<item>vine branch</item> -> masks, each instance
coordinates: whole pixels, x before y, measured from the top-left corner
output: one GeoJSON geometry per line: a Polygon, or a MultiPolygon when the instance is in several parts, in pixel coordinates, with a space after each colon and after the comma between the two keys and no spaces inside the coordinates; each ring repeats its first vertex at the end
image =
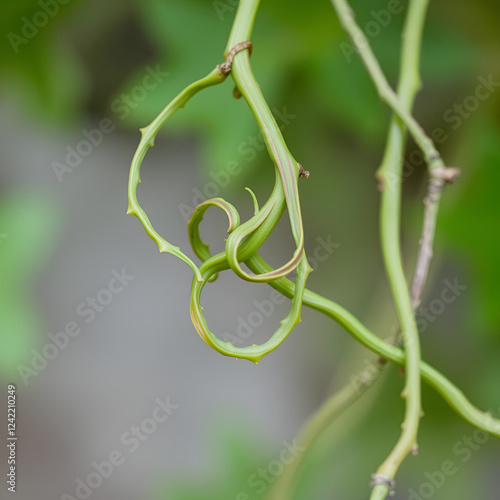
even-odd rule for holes
{"type": "MultiPolygon", "coordinates": [[[[349,35],[357,50],[375,86],[380,98],[388,104],[405,125],[415,142],[424,153],[426,162],[429,168],[444,167],[444,163],[431,138],[427,136],[424,130],[411,114],[407,107],[389,84],[381,68],[379,63],[370,46],[367,37],[357,24],[352,10],[346,0],[331,0],[337,12],[341,25],[349,35]]],[[[428,0],[415,0],[410,3],[409,12],[413,11],[418,18],[419,11],[427,8],[428,0]]],[[[419,72],[410,71],[414,75],[408,85],[408,92],[414,94],[418,91],[420,84],[419,72]]],[[[413,34],[414,29],[411,25],[417,26],[417,21],[412,20],[408,28],[408,33],[413,34]]],[[[417,42],[420,42],[420,33],[414,33],[418,38],[417,42]]],[[[405,61],[403,61],[402,68],[406,67],[405,61]]],[[[413,63],[409,61],[408,68],[413,63]]],[[[403,69],[401,73],[407,73],[403,69]]],[[[405,39],[404,44],[408,46],[405,39]]]]}
{"type": "MultiPolygon", "coordinates": [[[[205,342],[224,355],[245,358],[256,362],[280,344],[300,320],[301,306],[305,305],[329,316],[342,326],[359,342],[381,357],[381,367],[387,360],[406,367],[405,395],[407,399],[404,426],[400,439],[375,476],[371,500],[382,500],[394,486],[394,477],[401,462],[410,451],[414,451],[420,415],[420,379],[424,379],[443,395],[452,408],[467,421],[481,429],[500,437],[500,421],[474,407],[457,387],[431,366],[421,361],[418,335],[413,310],[419,303],[430,265],[437,213],[442,189],[458,175],[458,170],[446,167],[433,143],[411,114],[415,94],[419,87],[418,64],[422,29],[428,0],[411,0],[406,20],[399,82],[397,95],[389,85],[363,33],[356,24],[351,10],[345,0],[332,0],[343,26],[353,39],[381,97],[393,110],[384,157],[377,174],[383,188],[381,210],[381,236],[384,259],[406,352],[380,339],[360,323],[354,316],[337,304],[306,289],[305,284],[310,270],[304,250],[304,236],[296,179],[310,175],[291,155],[251,70],[249,57],[252,46],[249,41],[260,0],[240,0],[225,52],[225,60],[204,78],[190,85],[175,98],[150,125],[141,130],[142,136],[131,166],[129,185],[129,213],[136,215],[161,251],[172,253],[188,264],[194,271],[190,310],[193,323],[205,342]],[[137,200],[140,166],[158,131],[177,110],[182,108],[198,91],[223,82],[230,73],[236,85],[235,97],[244,97],[258,124],[275,167],[276,182],[268,201],[260,209],[254,194],[255,215],[242,225],[236,208],[221,198],[208,200],[197,207],[188,225],[190,241],[195,253],[203,261],[199,269],[187,256],[157,233],[137,200]],[[269,341],[262,345],[239,348],[220,340],[209,330],[202,313],[200,298],[205,284],[227,268],[246,281],[267,283],[293,301],[291,310],[269,341]],[[430,176],[420,247],[411,294],[405,281],[399,244],[401,197],[401,165],[407,129],[424,153],[430,176]],[[256,253],[275,227],[287,207],[296,248],[293,257],[277,270],[272,268],[256,253]],[[229,227],[225,250],[217,255],[211,255],[208,246],[200,240],[199,227],[205,212],[211,205],[220,208],[228,215],[229,227]],[[297,268],[297,278],[295,284],[285,277],[297,268]],[[389,179],[397,179],[393,189],[386,189],[389,179]],[[244,262],[254,274],[248,274],[240,267],[244,262]]],[[[349,390],[344,390],[312,419],[312,431],[303,438],[309,440],[328,424],[330,417],[342,411],[355,399],[349,390]]],[[[358,388],[362,389],[369,381],[360,379],[358,388]]]]}

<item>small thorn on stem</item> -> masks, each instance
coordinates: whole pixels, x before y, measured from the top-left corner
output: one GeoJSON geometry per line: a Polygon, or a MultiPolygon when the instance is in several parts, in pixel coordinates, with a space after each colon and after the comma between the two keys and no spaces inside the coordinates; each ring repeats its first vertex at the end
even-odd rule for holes
{"type": "Polygon", "coordinates": [[[242,95],[237,87],[234,87],[233,92],[233,96],[235,99],[239,99],[243,96],[242,95]]]}
{"type": "Polygon", "coordinates": [[[305,170],[304,169],[300,163],[297,163],[299,170],[299,177],[303,178],[307,178],[310,176],[310,172],[305,170]]]}

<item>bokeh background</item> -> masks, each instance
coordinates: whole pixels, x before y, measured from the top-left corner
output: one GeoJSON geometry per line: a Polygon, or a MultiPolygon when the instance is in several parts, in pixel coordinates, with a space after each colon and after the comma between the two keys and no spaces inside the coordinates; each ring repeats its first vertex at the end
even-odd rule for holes
{"type": "MultiPolygon", "coordinates": [[[[250,478],[271,464],[297,435],[305,420],[333,393],[370,364],[371,355],[336,324],[314,312],[303,310],[303,320],[286,341],[258,365],[219,356],[198,337],[188,315],[191,269],[170,255],[161,254],[134,217],[126,217],[128,168],[139,139],[138,128],[147,124],[181,89],[220,63],[235,11],[236,0],[51,1],[3,0],[0,7],[2,41],[0,59],[0,330],[1,430],[6,437],[6,384],[16,383],[18,403],[18,499],[51,500],[62,498],[204,500],[269,498],[270,486],[256,487],[250,478]],[[122,455],[122,463],[88,490],[78,488],[113,451],[122,455]],[[158,399],[176,406],[165,422],[150,426],[158,399]],[[70,322],[80,332],[59,349],[53,344],[70,322]],[[121,292],[106,291],[115,272],[128,275],[121,292]],[[151,433],[131,441],[132,427],[144,425],[151,433]],[[100,300],[91,314],[87,301],[100,300]]],[[[424,357],[458,384],[478,407],[500,416],[500,283],[498,190],[500,185],[500,45],[497,1],[453,2],[434,0],[429,9],[422,54],[422,86],[414,112],[428,132],[436,132],[445,161],[462,169],[462,177],[443,196],[431,275],[418,316],[424,357]]],[[[389,115],[341,28],[329,2],[263,1],[254,27],[252,66],[294,156],[312,173],[299,184],[309,253],[327,247],[309,280],[309,287],[341,303],[382,337],[389,333],[395,317],[381,259],[378,231],[379,194],[373,177],[382,156],[389,115]]],[[[273,169],[246,103],[231,98],[231,81],[200,94],[166,126],[144,163],[139,198],[160,233],[189,254],[185,215],[205,196],[223,196],[248,217],[253,207],[245,186],[253,188],[262,204],[272,187],[273,169]]],[[[367,499],[369,478],[397,440],[405,406],[399,395],[405,380],[394,366],[309,451],[292,499],[367,499]]],[[[498,498],[500,442],[477,433],[454,413],[433,390],[424,387],[419,455],[406,459],[398,476],[397,500],[498,498]],[[439,471],[451,460],[454,470],[441,482],[439,471]]],[[[262,341],[274,331],[290,305],[280,302],[266,318],[255,305],[271,299],[271,288],[242,282],[225,272],[205,293],[203,303],[211,328],[222,337],[245,333],[244,345],[262,341]]],[[[405,0],[352,1],[357,17],[391,82],[396,82],[405,0]]],[[[409,141],[405,163],[402,243],[409,278],[412,274],[421,223],[426,176],[417,148],[409,141]]],[[[262,252],[275,265],[292,251],[286,216],[262,252]]],[[[227,221],[216,210],[206,215],[202,231],[214,250],[222,249],[227,221]]],[[[7,468],[6,450],[0,460],[2,478],[7,468]]],[[[1,498],[9,498],[6,484],[1,484],[1,498]]]]}

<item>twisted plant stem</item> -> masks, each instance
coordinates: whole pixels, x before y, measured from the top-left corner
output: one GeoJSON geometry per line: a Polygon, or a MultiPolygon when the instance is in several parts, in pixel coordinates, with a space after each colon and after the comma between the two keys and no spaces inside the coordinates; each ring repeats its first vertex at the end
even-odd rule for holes
{"type": "Polygon", "coordinates": [[[444,166],[439,154],[431,141],[411,115],[411,111],[415,95],[420,85],[418,73],[421,38],[428,0],[414,0],[410,3],[405,23],[398,90],[398,96],[390,87],[361,29],[357,26],[351,9],[344,0],[332,0],[344,28],[350,35],[380,95],[394,110],[383,160],[377,176],[381,182],[382,195],[380,217],[382,251],[406,353],[406,361],[405,365],[406,381],[402,395],[406,400],[405,415],[400,438],[387,458],[378,469],[374,479],[371,500],[383,500],[392,489],[392,482],[401,463],[410,452],[417,453],[417,436],[421,411],[420,362],[420,347],[418,333],[414,316],[412,302],[405,278],[400,247],[400,225],[402,164],[407,128],[423,151],[429,168],[435,168],[444,166]]]}
{"type": "MultiPolygon", "coordinates": [[[[389,364],[387,359],[379,355],[368,361],[369,368],[350,378],[350,382],[333,394],[309,419],[300,431],[297,438],[299,444],[305,448],[304,452],[297,456],[294,462],[288,466],[277,480],[273,487],[270,498],[274,500],[286,500],[292,497],[292,488],[302,466],[306,460],[310,449],[324,432],[378,380],[389,364]]],[[[428,186],[427,196],[424,201],[425,207],[424,220],[417,261],[411,287],[411,298],[414,311],[420,305],[423,289],[426,283],[433,254],[432,250],[439,205],[439,198],[445,185],[454,180],[437,180],[432,176],[428,186]]],[[[397,323],[393,333],[385,341],[392,345],[399,345],[401,341],[401,332],[397,323]]]]}
{"type": "MultiPolygon", "coordinates": [[[[399,246],[399,225],[401,168],[394,156],[402,157],[406,125],[424,152],[429,166],[435,174],[433,178],[445,182],[449,175],[432,143],[411,116],[411,103],[418,84],[412,87],[412,79],[408,80],[407,101],[395,99],[374,58],[365,57],[381,95],[401,118],[393,117],[386,153],[379,174],[383,187],[388,187],[392,178],[397,179],[396,188],[383,192],[382,215],[382,239],[386,263],[407,352],[380,339],[362,325],[354,316],[337,304],[306,289],[305,285],[310,269],[303,249],[304,239],[298,194],[297,179],[308,175],[291,155],[252,73],[249,60],[249,39],[260,0],[241,0],[225,53],[230,57],[204,78],[190,85],[174,99],[150,125],[141,130],[142,138],[131,165],[129,188],[129,213],[136,215],[162,251],[172,253],[188,264],[194,271],[190,311],[193,322],[201,337],[212,347],[224,355],[242,357],[256,362],[280,344],[300,320],[302,303],[326,314],[346,329],[354,338],[380,356],[407,368],[407,388],[408,397],[406,421],[411,429],[403,432],[402,438],[391,455],[400,462],[408,452],[408,444],[416,434],[420,404],[420,376],[434,387],[465,420],[490,433],[500,436],[500,422],[475,408],[453,384],[436,370],[420,361],[418,342],[410,299],[402,270],[399,246]],[[195,253],[203,262],[200,269],[177,247],[170,244],[157,233],[137,200],[140,166],[158,131],[170,117],[200,90],[224,81],[230,72],[237,87],[236,94],[244,97],[256,119],[275,167],[276,183],[268,201],[260,209],[254,194],[255,215],[248,221],[240,225],[238,210],[221,198],[208,200],[197,207],[189,224],[189,237],[195,253]],[[291,310],[269,341],[262,345],[238,348],[227,342],[220,341],[207,327],[200,303],[201,292],[206,283],[214,279],[218,272],[228,269],[247,281],[265,282],[292,300],[291,310]],[[258,255],[258,250],[274,228],[287,207],[296,249],[291,259],[278,269],[271,268],[258,255]],[[211,205],[225,210],[229,220],[229,234],[224,252],[212,256],[200,237],[198,228],[205,212],[211,205]],[[284,277],[296,268],[298,276],[295,283],[284,277]],[[243,261],[254,274],[247,274],[240,265],[243,261]]],[[[410,67],[402,68],[401,76],[417,76],[418,50],[421,26],[426,3],[413,0],[406,25],[407,37],[414,42],[405,42],[410,67]]],[[[417,267],[423,271],[430,261],[429,240],[431,245],[439,196],[433,196],[426,205],[424,251],[417,267]]],[[[326,425],[327,415],[343,409],[352,397],[345,391],[340,402],[331,405],[328,412],[320,414],[315,421],[318,428],[326,425]]],[[[344,1],[332,0],[346,15],[344,25],[352,27],[354,21],[344,1]]],[[[387,492],[380,484],[372,492],[382,499],[387,492]]],[[[440,196],[441,188],[435,191],[440,196]]]]}
{"type": "MultiPolygon", "coordinates": [[[[420,344],[412,302],[405,277],[402,260],[400,244],[400,225],[402,164],[406,135],[405,124],[401,122],[397,109],[391,120],[384,158],[378,173],[384,187],[382,194],[380,214],[382,250],[406,353],[405,373],[406,381],[402,396],[406,398],[406,409],[400,437],[390,454],[377,470],[378,477],[385,477],[394,480],[397,470],[408,453],[418,453],[417,436],[421,413],[420,360],[420,344]],[[387,186],[387,181],[391,177],[394,181],[393,186],[387,186]]],[[[428,0],[414,0],[410,3],[405,23],[398,90],[398,95],[402,110],[409,114],[419,85],[419,62],[421,39],[428,0]]],[[[375,479],[370,500],[383,500],[392,490],[391,484],[377,483],[375,479]]],[[[433,162],[442,165],[439,154],[432,152],[432,160],[429,152],[424,149],[430,169],[433,162]]],[[[427,147],[424,142],[421,147],[427,147]]]]}
{"type": "Polygon", "coordinates": [[[252,45],[249,39],[260,0],[242,0],[239,4],[225,53],[225,62],[219,65],[206,77],[190,85],[173,100],[150,125],[141,130],[142,138],[132,161],[129,182],[129,213],[137,216],[152,239],[156,241],[161,251],[172,253],[188,264],[195,271],[191,289],[190,313],[193,324],[204,341],[223,355],[247,359],[256,363],[280,344],[301,320],[302,296],[308,274],[311,270],[304,251],[304,234],[298,192],[297,180],[304,175],[304,171],[290,154],[277,123],[266,102],[251,70],[249,56],[252,45]],[[140,168],[147,151],[153,144],[155,136],[168,119],[188,102],[198,91],[224,81],[230,73],[237,87],[238,95],[243,97],[253,113],[261,132],[274,165],[276,179],[274,188],[266,203],[260,209],[254,194],[255,215],[241,225],[239,215],[235,207],[220,198],[208,200],[197,207],[188,225],[190,241],[195,253],[203,262],[200,269],[177,247],[170,244],[157,233],[137,199],[137,188],[140,181],[140,168]],[[216,278],[218,273],[230,269],[243,280],[266,283],[281,277],[297,269],[297,277],[292,305],[289,313],[281,322],[279,327],[266,343],[244,347],[237,347],[228,342],[221,341],[208,327],[201,304],[201,294],[206,284],[216,278]],[[257,275],[248,273],[239,265],[257,251],[270,234],[287,208],[292,232],[297,248],[290,260],[280,267],[257,275]],[[224,251],[212,257],[207,244],[200,239],[199,227],[205,212],[211,205],[224,210],[230,222],[224,251]]]}
{"type": "MultiPolygon", "coordinates": [[[[382,357],[398,365],[405,365],[406,353],[398,347],[388,343],[373,333],[351,313],[337,303],[305,288],[303,296],[303,304],[329,317],[342,327],[355,339],[362,345],[382,357]]],[[[424,361],[420,361],[420,374],[423,380],[440,393],[454,411],[469,423],[495,436],[500,437],[500,420],[493,418],[489,412],[483,412],[470,403],[461,390],[442,374],[424,361]]],[[[267,283],[288,298],[293,299],[295,291],[295,284],[285,277],[267,283]]],[[[256,253],[245,263],[254,272],[265,272],[272,268],[256,253]]]]}
{"type": "Polygon", "coordinates": [[[222,83],[226,79],[227,75],[221,72],[216,68],[205,77],[191,84],[169,103],[159,115],[147,126],[141,129],[141,140],[133,158],[129,177],[128,190],[128,207],[127,214],[135,215],[143,225],[147,233],[158,245],[160,252],[167,252],[176,256],[189,265],[194,272],[197,279],[202,280],[199,270],[191,259],[181,252],[179,248],[166,241],[154,228],[147,215],[139,203],[137,197],[137,188],[140,182],[140,166],[149,148],[153,147],[155,138],[160,129],[170,117],[174,115],[178,110],[183,108],[190,99],[200,91],[211,86],[222,83]]]}

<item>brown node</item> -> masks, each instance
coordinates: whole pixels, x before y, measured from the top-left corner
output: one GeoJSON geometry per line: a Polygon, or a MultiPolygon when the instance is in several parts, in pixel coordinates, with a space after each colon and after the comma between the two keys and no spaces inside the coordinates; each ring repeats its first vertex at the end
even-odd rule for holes
{"type": "Polygon", "coordinates": [[[253,46],[252,42],[248,41],[244,41],[237,44],[227,53],[224,63],[218,65],[218,69],[222,74],[227,75],[231,72],[232,64],[235,55],[239,52],[243,50],[248,49],[249,51],[249,55],[251,55],[253,46]]]}
{"type": "Polygon", "coordinates": [[[299,177],[303,178],[307,178],[310,176],[310,172],[305,170],[304,169],[300,163],[297,163],[299,170],[299,177]]]}

